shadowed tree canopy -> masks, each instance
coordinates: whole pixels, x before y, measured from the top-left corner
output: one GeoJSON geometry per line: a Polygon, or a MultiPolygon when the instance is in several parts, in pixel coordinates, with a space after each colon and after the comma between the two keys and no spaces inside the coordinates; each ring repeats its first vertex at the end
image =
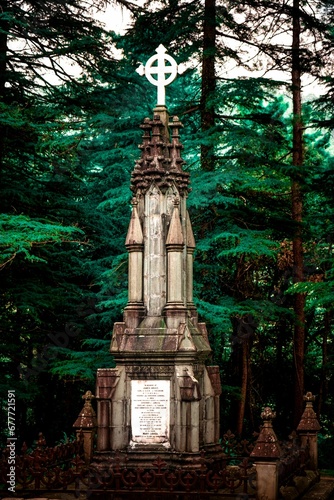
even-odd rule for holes
{"type": "MultiPolygon", "coordinates": [[[[105,346],[104,336],[120,313],[120,306],[109,307],[107,321],[96,304],[101,276],[113,267],[113,261],[122,246],[124,230],[120,220],[128,215],[125,196],[119,213],[114,211],[118,223],[97,207],[108,197],[108,191],[126,180],[121,167],[108,173],[102,167],[124,162],[125,153],[109,154],[104,160],[94,158],[94,139],[103,125],[105,133],[122,113],[116,111],[116,90],[124,86],[124,77],[113,55],[113,34],[108,32],[94,20],[94,13],[104,3],[73,1],[9,1],[1,1],[0,18],[0,165],[1,297],[0,312],[2,377],[0,387],[4,398],[9,386],[17,391],[17,426],[20,438],[31,440],[32,434],[44,429],[50,418],[49,411],[56,399],[61,417],[49,430],[53,439],[71,428],[72,423],[65,420],[80,388],[72,383],[79,379],[92,380],[97,367],[106,363],[104,351],[80,356],[80,361],[74,361],[62,378],[52,375],[51,367],[63,358],[62,348],[80,352],[87,337],[98,339],[105,346]],[[107,101],[114,114],[108,121],[103,117],[107,101]],[[87,161],[85,154],[89,149],[93,152],[87,161]],[[102,319],[94,320],[99,312],[102,319]]],[[[114,295],[112,277],[106,287],[105,299],[114,295]]]]}

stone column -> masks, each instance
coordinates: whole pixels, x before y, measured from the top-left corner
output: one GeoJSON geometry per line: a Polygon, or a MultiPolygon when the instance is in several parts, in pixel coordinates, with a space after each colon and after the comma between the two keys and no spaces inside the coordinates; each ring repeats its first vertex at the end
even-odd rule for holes
{"type": "Polygon", "coordinates": [[[157,105],[154,109],[154,115],[159,117],[164,126],[162,130],[162,138],[167,144],[169,141],[169,132],[168,128],[169,118],[169,114],[166,106],[164,105],[157,105]]]}
{"type": "Polygon", "coordinates": [[[191,312],[191,316],[195,324],[197,325],[198,317],[197,311],[193,301],[193,256],[195,248],[195,241],[194,237],[191,223],[188,212],[186,214],[186,299],[187,309],[191,312]]]}
{"type": "Polygon", "coordinates": [[[175,198],[174,207],[169,230],[166,242],[166,246],[168,254],[168,277],[167,300],[167,305],[171,304],[176,305],[183,305],[182,288],[182,254],[184,243],[179,211],[179,200],[175,198]]]}
{"type": "Polygon", "coordinates": [[[276,417],[276,413],[272,411],[270,407],[266,407],[261,414],[264,423],[251,455],[254,460],[256,468],[256,498],[259,500],[277,500],[278,496],[278,461],[282,453],[275,433],[272,427],[272,419],[276,417]]]}
{"type": "Polygon", "coordinates": [[[198,381],[194,376],[192,368],[189,366],[178,366],[176,373],[176,377],[179,393],[179,400],[177,401],[176,416],[176,435],[177,451],[194,453],[199,451],[200,443],[200,421],[199,402],[201,399],[200,389],[198,381]]]}
{"type": "Polygon", "coordinates": [[[111,403],[119,377],[117,369],[98,369],[97,374],[96,388],[98,417],[97,425],[98,429],[97,446],[97,451],[107,451],[111,449],[111,428],[112,424],[111,407],[111,403]]]}
{"type": "Polygon", "coordinates": [[[167,259],[167,302],[165,308],[167,319],[167,326],[170,328],[175,328],[179,326],[180,322],[185,322],[186,316],[186,311],[183,294],[183,255],[184,241],[183,237],[179,211],[179,200],[175,199],[174,204],[174,208],[166,241],[167,259]]]}
{"type": "Polygon", "coordinates": [[[82,397],[85,401],[84,406],[74,424],[73,423],[73,427],[77,429],[76,433],[78,439],[82,432],[83,438],[84,454],[85,462],[90,463],[93,454],[95,431],[96,433],[96,416],[95,412],[92,407],[91,400],[96,397],[90,392],[92,391],[87,391],[82,397]]]}
{"type": "Polygon", "coordinates": [[[124,312],[124,318],[127,326],[133,328],[137,327],[144,314],[143,297],[143,250],[144,246],[143,241],[143,234],[137,210],[137,201],[135,197],[132,201],[133,209],[125,244],[126,247],[129,253],[128,270],[128,303],[124,312]]]}
{"type": "Polygon", "coordinates": [[[220,405],[219,401],[222,390],[221,387],[220,375],[218,366],[206,366],[204,372],[204,388],[205,392],[204,396],[205,400],[205,421],[207,430],[205,433],[205,443],[218,443],[220,435],[220,405]]]}
{"type": "Polygon", "coordinates": [[[160,190],[155,183],[152,183],[149,189],[145,194],[144,219],[144,227],[143,231],[144,237],[144,304],[146,308],[146,315],[150,317],[156,317],[160,316],[166,303],[166,254],[164,232],[164,220],[162,211],[164,195],[160,190]]]}
{"type": "Polygon", "coordinates": [[[301,439],[301,443],[302,447],[309,447],[309,466],[310,470],[318,471],[318,448],[317,435],[321,427],[318,421],[315,413],[313,409],[313,403],[315,400],[315,396],[311,392],[307,392],[304,397],[304,401],[306,401],[306,406],[297,429],[301,439]]]}

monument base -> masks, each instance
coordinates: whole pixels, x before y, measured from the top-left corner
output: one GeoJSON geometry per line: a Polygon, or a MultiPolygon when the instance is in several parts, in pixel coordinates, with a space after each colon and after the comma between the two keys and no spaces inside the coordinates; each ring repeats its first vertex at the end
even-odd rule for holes
{"type": "Polygon", "coordinates": [[[204,453],[205,459],[217,461],[223,459],[222,449],[219,444],[219,397],[221,392],[219,370],[217,366],[207,366],[197,358],[196,353],[189,352],[169,354],[169,359],[159,357],[159,363],[153,364],[152,355],[137,352],[137,364],[118,363],[115,369],[98,369],[96,394],[98,409],[98,435],[96,460],[101,463],[114,457],[119,453],[123,456],[127,455],[128,463],[134,466],[151,466],[154,459],[159,456],[163,461],[174,466],[199,467],[204,453]]]}
{"type": "Polygon", "coordinates": [[[164,469],[174,469],[176,468],[194,470],[200,469],[204,466],[209,470],[221,470],[226,462],[226,456],[223,452],[222,447],[218,444],[214,444],[206,447],[196,453],[185,452],[181,453],[174,450],[167,450],[161,445],[152,445],[140,446],[121,451],[95,452],[91,466],[102,471],[117,467],[131,469],[141,468],[142,469],[152,469],[160,467],[164,469]]]}

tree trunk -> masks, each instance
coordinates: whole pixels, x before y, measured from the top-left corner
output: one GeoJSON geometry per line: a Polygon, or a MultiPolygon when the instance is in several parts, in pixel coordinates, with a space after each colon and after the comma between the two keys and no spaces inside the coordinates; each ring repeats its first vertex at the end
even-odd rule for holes
{"type": "MultiPolygon", "coordinates": [[[[0,99],[2,100],[4,96],[5,85],[6,81],[6,69],[7,47],[7,38],[8,22],[1,19],[0,26],[0,99]]],[[[0,0],[0,7],[1,13],[6,13],[7,9],[7,0],[0,0]]]]}
{"type": "Polygon", "coordinates": [[[328,339],[330,335],[331,331],[332,316],[331,311],[327,310],[324,316],[324,325],[322,341],[322,359],[321,374],[319,392],[317,410],[318,418],[320,419],[322,413],[323,407],[327,397],[328,391],[328,382],[329,378],[328,361],[328,339]]]}
{"type": "MultiPolygon", "coordinates": [[[[299,0],[293,0],[293,29],[292,52],[292,86],[293,108],[293,162],[294,172],[292,182],[292,217],[295,224],[295,230],[293,240],[293,251],[294,261],[293,278],[295,284],[304,280],[304,263],[303,250],[302,227],[303,200],[301,184],[303,161],[303,128],[302,119],[301,86],[300,43],[300,36],[301,30],[300,26],[299,5],[299,0]]],[[[295,321],[293,345],[294,381],[294,424],[297,425],[300,419],[303,409],[304,379],[305,324],[305,295],[301,293],[297,293],[295,297],[294,309],[295,315],[295,321]]]]}
{"type": "MultiPolygon", "coordinates": [[[[201,107],[201,130],[205,133],[213,127],[215,122],[214,106],[211,101],[216,86],[215,67],[216,32],[216,9],[215,0],[205,0],[203,30],[203,45],[202,70],[201,107]]],[[[201,144],[201,164],[204,171],[214,171],[214,147],[210,144],[201,144]]]]}
{"type": "MultiPolygon", "coordinates": [[[[0,101],[4,101],[5,95],[6,74],[7,58],[7,47],[8,37],[7,33],[8,27],[8,22],[1,19],[0,24],[0,101]]],[[[5,135],[4,128],[1,124],[0,129],[0,176],[1,174],[3,165],[4,149],[4,139],[5,135]]],[[[0,0],[0,8],[2,13],[7,13],[7,0],[0,0]]]]}
{"type": "Polygon", "coordinates": [[[249,361],[249,341],[246,337],[242,342],[242,370],[241,383],[240,400],[237,417],[236,430],[236,435],[241,436],[243,429],[243,423],[244,419],[247,400],[248,390],[249,361]]]}

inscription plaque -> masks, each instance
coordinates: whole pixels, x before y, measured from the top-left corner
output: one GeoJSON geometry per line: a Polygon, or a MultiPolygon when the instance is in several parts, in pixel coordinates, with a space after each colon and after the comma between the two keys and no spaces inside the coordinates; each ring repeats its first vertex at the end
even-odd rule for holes
{"type": "Polygon", "coordinates": [[[170,422],[170,381],[166,380],[131,380],[131,420],[132,442],[137,444],[156,444],[169,442],[170,422]]]}

